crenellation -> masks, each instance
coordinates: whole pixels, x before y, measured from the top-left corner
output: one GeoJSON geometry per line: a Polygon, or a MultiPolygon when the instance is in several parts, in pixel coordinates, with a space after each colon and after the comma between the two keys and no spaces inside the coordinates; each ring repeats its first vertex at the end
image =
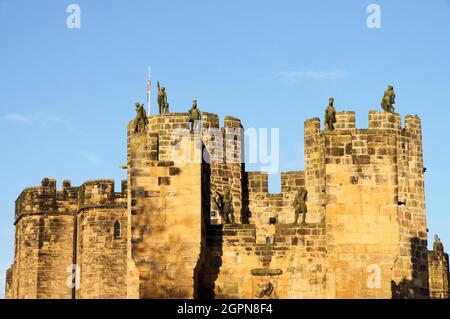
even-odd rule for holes
{"type": "Polygon", "coordinates": [[[10,298],[356,298],[448,298],[448,256],[439,247],[428,252],[425,206],[421,121],[417,116],[406,115],[403,129],[400,114],[374,111],[369,112],[369,128],[357,129],[355,111],[336,112],[335,130],[322,130],[319,117],[304,121],[305,170],[281,173],[281,193],[268,193],[268,172],[246,172],[243,155],[244,143],[241,120],[227,115],[221,128],[217,114],[203,112],[201,129],[190,130],[188,113],[170,113],[150,116],[148,126],[135,132],[133,122],[128,123],[127,180],[121,181],[121,191],[115,192],[113,179],[90,180],[75,188],[67,179],[57,192],[55,179],[45,178],[39,187],[25,189],[16,202],[16,235],[14,265],[7,273],[6,296],[10,298]],[[306,223],[295,222],[294,198],[301,188],[308,190],[306,223]],[[223,219],[213,196],[230,191],[234,220],[223,219]],[[67,267],[73,264],[80,266],[80,287],[74,290],[66,285],[67,267]],[[381,274],[378,282],[371,279],[375,273],[381,274]],[[264,295],[263,287],[269,287],[270,295],[264,295]]]}
{"type": "Polygon", "coordinates": [[[336,122],[334,125],[336,130],[343,130],[343,129],[347,130],[356,128],[356,116],[355,112],[351,111],[343,111],[339,112],[336,112],[336,122]]]}
{"type": "Polygon", "coordinates": [[[401,130],[401,121],[400,114],[396,113],[392,113],[379,111],[369,111],[369,129],[378,130],[401,130]]]}
{"type": "Polygon", "coordinates": [[[201,118],[202,128],[204,129],[208,129],[210,128],[215,129],[219,129],[219,116],[216,114],[211,113],[207,112],[202,112],[201,114],[201,118]]]}
{"type": "Polygon", "coordinates": [[[240,119],[236,118],[232,116],[225,116],[224,121],[224,127],[227,128],[241,128],[243,127],[241,123],[240,119]]]}

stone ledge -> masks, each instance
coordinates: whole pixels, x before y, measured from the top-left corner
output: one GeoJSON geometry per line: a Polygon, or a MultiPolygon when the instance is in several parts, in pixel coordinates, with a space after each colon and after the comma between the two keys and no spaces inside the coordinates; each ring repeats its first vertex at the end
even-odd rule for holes
{"type": "Polygon", "coordinates": [[[258,269],[253,269],[251,270],[251,274],[255,276],[278,276],[282,274],[284,272],[280,269],[274,269],[256,268],[258,269]]]}

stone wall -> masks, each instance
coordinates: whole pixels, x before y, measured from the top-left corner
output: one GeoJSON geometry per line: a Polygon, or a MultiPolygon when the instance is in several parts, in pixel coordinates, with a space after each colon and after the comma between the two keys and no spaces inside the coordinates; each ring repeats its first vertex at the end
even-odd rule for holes
{"type": "Polygon", "coordinates": [[[187,118],[186,114],[171,113],[150,118],[150,131],[140,133],[133,133],[129,125],[128,150],[129,196],[131,200],[131,243],[132,257],[137,267],[139,278],[139,298],[193,298],[195,269],[200,255],[202,203],[201,198],[201,163],[194,158],[201,149],[201,142],[195,141],[192,135],[172,135],[171,131],[180,127],[188,128],[187,118]],[[174,156],[169,145],[173,145],[174,137],[178,146],[178,154],[174,156]],[[159,148],[154,149],[156,138],[159,148]],[[157,150],[156,156],[151,155],[157,150]]]}
{"type": "MultiPolygon", "coordinates": [[[[428,296],[426,256],[426,229],[423,193],[423,175],[422,154],[417,145],[421,145],[420,128],[416,122],[412,133],[411,117],[407,117],[405,130],[401,128],[399,114],[372,111],[369,115],[369,129],[355,129],[354,116],[351,112],[337,113],[336,131],[325,131],[320,134],[325,158],[325,195],[327,238],[330,270],[335,275],[335,292],[337,298],[384,298],[399,297],[422,298],[428,296]],[[400,197],[408,197],[408,202],[404,203],[400,197]]],[[[306,122],[305,127],[311,126],[311,122],[306,122]]]]}
{"type": "Polygon", "coordinates": [[[5,299],[13,299],[13,266],[11,266],[11,267],[7,269],[6,274],[5,293],[5,299]]]}
{"type": "Polygon", "coordinates": [[[400,227],[400,255],[394,268],[395,293],[397,297],[420,298],[427,298],[429,293],[428,281],[428,259],[426,213],[424,190],[424,169],[422,149],[422,139],[421,122],[418,117],[409,115],[405,117],[405,126],[400,129],[400,116],[395,114],[395,125],[394,129],[397,133],[398,196],[398,212],[400,227]]]}
{"type": "Polygon", "coordinates": [[[98,180],[84,183],[79,190],[79,207],[77,217],[77,243],[76,264],[80,267],[79,282],[80,286],[76,295],[76,299],[115,298],[127,298],[127,259],[128,219],[126,207],[127,203],[126,194],[114,192],[114,180],[98,180]]]}
{"type": "Polygon", "coordinates": [[[72,289],[67,284],[67,279],[71,272],[66,269],[73,264],[73,239],[74,213],[76,209],[76,188],[72,188],[69,182],[64,182],[64,188],[60,191],[56,192],[56,181],[46,178],[40,187],[29,188],[24,190],[16,202],[16,232],[12,295],[16,298],[72,298],[72,289]]]}
{"type": "Polygon", "coordinates": [[[316,223],[324,223],[325,215],[325,166],[324,139],[320,129],[320,122],[319,118],[314,118],[304,122],[304,145],[305,167],[305,185],[308,192],[308,213],[306,221],[316,223]]]}
{"type": "Polygon", "coordinates": [[[296,193],[300,188],[305,186],[305,174],[301,171],[294,171],[290,172],[281,172],[281,193],[277,194],[272,194],[268,192],[268,174],[261,172],[250,172],[246,173],[245,186],[247,188],[249,199],[248,198],[250,217],[250,222],[259,225],[269,224],[271,218],[276,218],[276,223],[293,223],[295,218],[293,203],[296,193]]]}
{"type": "Polygon", "coordinates": [[[56,191],[56,181],[46,178],[39,187],[25,189],[16,202],[16,231],[14,264],[7,274],[6,297],[11,298],[405,298],[448,297],[448,258],[446,254],[427,251],[421,123],[417,116],[406,116],[403,128],[399,114],[370,111],[368,129],[356,129],[355,112],[337,112],[335,131],[324,131],[318,118],[307,120],[304,125],[305,171],[281,173],[281,193],[268,193],[268,174],[263,172],[246,172],[243,159],[244,139],[240,120],[227,115],[221,129],[217,115],[204,112],[199,130],[189,130],[188,113],[173,113],[150,116],[148,127],[141,132],[134,133],[133,121],[128,124],[128,179],[122,183],[122,190],[116,194],[112,180],[89,181],[78,187],[72,187],[70,181],[64,181],[60,191],[56,191]],[[231,190],[236,224],[224,224],[213,201],[215,193],[231,190]],[[308,190],[306,225],[294,224],[293,200],[300,186],[308,190]],[[73,290],[70,286],[71,267],[76,263],[79,267],[80,288],[73,290]]]}
{"type": "Polygon", "coordinates": [[[429,294],[430,298],[437,299],[447,299],[450,297],[449,292],[449,261],[448,254],[438,251],[428,251],[429,284],[429,294]]]}
{"type": "Polygon", "coordinates": [[[223,195],[226,190],[230,190],[233,200],[233,206],[236,222],[241,223],[246,222],[246,216],[243,211],[244,209],[243,197],[244,199],[243,188],[244,162],[244,137],[242,125],[239,119],[229,116],[225,117],[223,128],[219,128],[219,120],[217,115],[204,112],[202,115],[202,134],[201,138],[204,145],[204,161],[209,164],[209,170],[211,211],[210,218],[212,224],[222,224],[223,221],[214,202],[214,197],[217,192],[223,195]]]}
{"type": "Polygon", "coordinates": [[[203,275],[200,284],[203,294],[199,297],[206,298],[243,298],[247,299],[264,298],[260,294],[262,285],[269,283],[273,286],[273,293],[265,298],[331,298],[327,291],[327,271],[325,229],[317,224],[300,225],[284,224],[270,225],[272,235],[267,234],[266,241],[261,243],[256,242],[257,230],[255,225],[249,224],[222,225],[210,226],[206,232],[207,253],[202,270],[203,275]]]}
{"type": "Polygon", "coordinates": [[[44,178],[41,186],[25,189],[16,202],[16,229],[14,263],[11,272],[11,283],[7,297],[18,298],[66,299],[71,298],[125,298],[127,294],[127,229],[128,223],[126,211],[127,195],[123,190],[119,193],[114,193],[114,182],[110,180],[101,180],[86,182],[80,187],[72,187],[70,181],[64,181],[61,190],[56,191],[56,180],[44,178]],[[116,220],[120,221],[124,236],[117,240],[112,240],[113,232],[112,226],[116,220]],[[79,276],[75,279],[76,270],[75,263],[79,268],[79,276]],[[79,281],[81,285],[74,290],[74,284],[79,281]]]}

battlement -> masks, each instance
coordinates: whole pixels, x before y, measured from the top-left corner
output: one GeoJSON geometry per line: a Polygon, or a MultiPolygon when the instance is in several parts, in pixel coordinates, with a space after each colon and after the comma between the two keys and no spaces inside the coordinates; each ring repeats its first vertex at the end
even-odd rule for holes
{"type": "Polygon", "coordinates": [[[193,153],[192,157],[196,160],[200,160],[201,157],[202,143],[206,146],[212,161],[221,162],[231,158],[234,163],[243,163],[243,151],[244,135],[241,130],[243,127],[240,119],[230,116],[225,116],[223,127],[220,127],[220,120],[217,114],[206,112],[202,112],[200,131],[201,134],[196,135],[191,129],[188,113],[168,113],[148,116],[149,123],[146,131],[138,133],[134,133],[134,121],[129,121],[128,128],[129,144],[146,145],[141,151],[147,153],[145,159],[152,161],[163,161],[174,160],[173,156],[178,156],[181,148],[188,147],[187,151],[193,153]],[[189,137],[195,142],[192,145],[180,142],[186,141],[189,137]]]}
{"type": "Polygon", "coordinates": [[[336,112],[335,130],[322,130],[320,117],[306,120],[304,124],[305,170],[281,172],[281,192],[274,194],[269,192],[267,172],[246,172],[243,155],[244,143],[243,125],[237,117],[225,116],[222,127],[218,114],[202,112],[202,121],[191,128],[188,113],[171,113],[148,116],[148,127],[132,121],[128,124],[127,166],[128,179],[121,183],[121,191],[116,193],[114,179],[90,180],[76,187],[66,179],[58,191],[56,180],[45,177],[40,186],[25,189],[16,201],[16,249],[13,273],[8,272],[8,283],[16,297],[71,297],[73,292],[66,287],[67,265],[75,263],[81,267],[80,289],[76,291],[76,298],[122,298],[129,297],[152,298],[387,298],[414,290],[414,297],[427,297],[428,268],[430,271],[430,293],[442,298],[449,283],[439,281],[448,271],[448,257],[442,253],[427,251],[421,121],[417,116],[407,115],[403,124],[399,114],[369,111],[368,128],[357,128],[355,111],[336,112]],[[369,265],[380,268],[380,288],[368,288],[369,265]],[[300,206],[295,199],[301,187],[308,192],[300,206]],[[261,288],[271,284],[272,296],[264,295],[261,288]]]}
{"type": "Polygon", "coordinates": [[[336,113],[336,117],[335,130],[320,130],[321,123],[319,118],[312,118],[304,122],[305,146],[305,152],[306,156],[315,153],[319,156],[320,152],[324,151],[326,164],[334,163],[338,164],[342,163],[369,164],[381,160],[383,156],[390,156],[394,159],[403,152],[407,152],[408,145],[407,141],[412,140],[419,145],[422,139],[421,126],[421,121],[419,117],[415,115],[407,115],[403,126],[401,125],[401,114],[375,111],[369,111],[369,124],[367,129],[360,129],[356,128],[355,117],[355,113],[346,111],[336,113]]]}
{"type": "Polygon", "coordinates": [[[294,216],[292,210],[292,203],[297,192],[301,187],[305,187],[305,173],[302,171],[281,172],[281,192],[277,194],[272,194],[268,192],[268,173],[264,172],[246,172],[246,184],[245,186],[248,191],[249,200],[250,222],[255,224],[259,227],[264,227],[269,224],[292,223],[294,216]]]}
{"type": "Polygon", "coordinates": [[[99,180],[87,181],[79,187],[73,187],[70,180],[64,180],[61,189],[57,191],[57,180],[45,177],[41,182],[41,186],[25,188],[19,196],[16,202],[15,216],[16,222],[24,215],[55,214],[72,214],[81,208],[88,206],[117,205],[126,205],[127,192],[126,191],[126,182],[122,182],[122,190],[119,194],[114,192],[114,180],[99,180]]]}
{"type": "MultiPolygon", "coordinates": [[[[154,132],[171,131],[177,129],[189,129],[189,113],[172,112],[174,113],[168,113],[162,114],[152,115],[148,117],[149,123],[149,131],[154,132]]],[[[206,112],[202,112],[202,116],[201,120],[203,129],[213,128],[220,129],[220,120],[218,115],[213,113],[206,112]]],[[[231,116],[225,116],[223,128],[242,128],[241,120],[235,117],[231,116]]]]}
{"type": "MultiPolygon", "coordinates": [[[[301,187],[305,187],[305,175],[304,171],[290,171],[286,172],[281,172],[281,193],[288,193],[295,192],[301,187]]],[[[268,172],[253,172],[246,172],[247,176],[248,186],[249,193],[268,193],[268,172]]]]}
{"type": "Polygon", "coordinates": [[[88,207],[103,206],[126,205],[126,183],[122,181],[122,189],[120,193],[115,192],[115,184],[114,180],[104,179],[100,179],[98,180],[94,180],[88,181],[84,183],[79,187],[79,191],[78,195],[79,201],[78,200],[79,209],[87,208],[88,207]]]}
{"type": "Polygon", "coordinates": [[[369,111],[369,124],[367,129],[358,129],[356,126],[356,114],[352,111],[343,111],[341,112],[336,112],[336,116],[335,131],[330,131],[320,130],[321,124],[321,120],[317,117],[309,119],[304,122],[305,133],[313,131],[319,131],[323,133],[331,134],[346,130],[353,130],[364,132],[368,130],[381,130],[388,131],[403,130],[417,134],[421,134],[421,119],[416,115],[406,115],[404,121],[404,125],[401,124],[401,115],[397,113],[392,113],[381,111],[369,111]]]}
{"type": "Polygon", "coordinates": [[[339,130],[344,129],[352,129],[356,128],[356,116],[355,112],[351,111],[343,111],[341,112],[336,112],[336,119],[335,128],[339,130]]]}
{"type": "Polygon", "coordinates": [[[266,172],[246,172],[247,179],[248,185],[248,189],[249,193],[268,193],[268,173],[266,172]]]}

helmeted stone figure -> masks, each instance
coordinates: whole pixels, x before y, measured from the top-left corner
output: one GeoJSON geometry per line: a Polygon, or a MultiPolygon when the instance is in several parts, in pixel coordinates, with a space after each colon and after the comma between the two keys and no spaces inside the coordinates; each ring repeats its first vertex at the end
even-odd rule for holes
{"type": "Polygon", "coordinates": [[[302,225],[305,225],[306,223],[307,203],[306,205],[308,191],[303,187],[301,187],[297,192],[293,204],[293,206],[295,210],[295,217],[294,224],[297,224],[298,222],[299,215],[302,214],[302,225]]]}
{"type": "Polygon", "coordinates": [[[383,100],[382,98],[381,105],[382,107],[385,112],[389,112],[393,113],[395,110],[394,106],[395,102],[395,97],[396,97],[393,86],[392,85],[388,85],[388,87],[386,91],[384,93],[383,100]]]}
{"type": "Polygon", "coordinates": [[[443,244],[438,236],[439,235],[435,235],[434,237],[433,250],[436,252],[444,252],[444,249],[443,244]]]}
{"type": "Polygon", "coordinates": [[[197,100],[193,100],[192,106],[190,110],[188,111],[189,115],[189,119],[191,130],[197,130],[198,128],[198,124],[201,119],[201,111],[198,109],[197,104],[197,100]]]}
{"type": "Polygon", "coordinates": [[[228,190],[227,189],[223,195],[220,193],[216,191],[216,196],[214,197],[214,201],[216,205],[220,215],[222,218],[224,223],[226,224],[235,223],[234,213],[234,209],[232,203],[232,196],[230,191],[228,190]]]}
{"type": "Polygon", "coordinates": [[[158,80],[157,84],[158,90],[158,96],[157,100],[159,108],[159,114],[168,113],[169,113],[169,106],[167,98],[167,96],[165,88],[160,86],[160,82],[158,80]]]}
{"type": "Polygon", "coordinates": [[[148,124],[148,120],[145,109],[143,104],[137,102],[135,103],[136,111],[136,116],[134,120],[134,132],[136,133],[145,131],[148,124]]]}
{"type": "Polygon", "coordinates": [[[331,97],[329,99],[329,104],[325,111],[325,129],[332,131],[335,129],[334,124],[335,122],[336,124],[336,112],[334,106],[334,99],[335,98],[331,97]]]}

